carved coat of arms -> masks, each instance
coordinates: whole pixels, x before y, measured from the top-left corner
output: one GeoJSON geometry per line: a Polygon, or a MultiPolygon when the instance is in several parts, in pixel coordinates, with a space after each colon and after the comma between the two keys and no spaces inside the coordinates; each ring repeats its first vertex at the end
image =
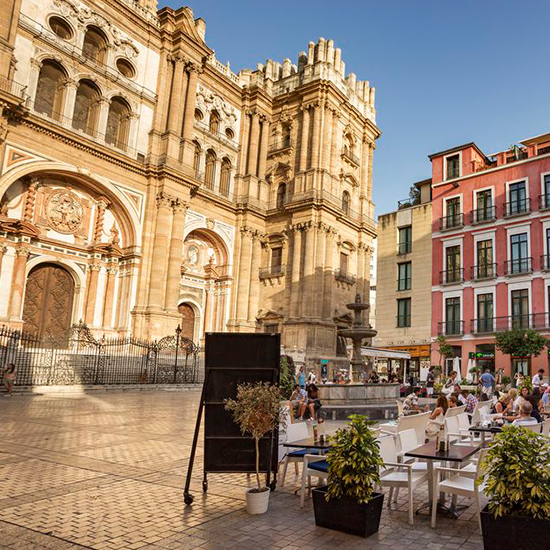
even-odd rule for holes
{"type": "Polygon", "coordinates": [[[83,208],[77,196],[72,192],[65,190],[61,190],[52,194],[46,206],[46,216],[50,227],[57,232],[65,234],[71,234],[76,232],[79,228],[82,222],[83,216],[83,208]]]}

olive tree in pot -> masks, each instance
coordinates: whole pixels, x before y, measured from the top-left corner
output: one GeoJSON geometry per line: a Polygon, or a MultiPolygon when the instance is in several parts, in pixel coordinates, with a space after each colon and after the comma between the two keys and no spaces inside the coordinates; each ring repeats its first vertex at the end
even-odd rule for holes
{"type": "Polygon", "coordinates": [[[546,437],[523,428],[514,426],[506,426],[499,435],[494,438],[482,467],[483,474],[477,482],[484,483],[483,491],[489,497],[489,504],[481,513],[482,530],[485,550],[501,550],[512,542],[515,550],[548,550],[550,546],[548,533],[550,532],[550,440],[546,437]]]}
{"type": "Polygon", "coordinates": [[[331,440],[332,446],[327,456],[328,468],[327,486],[317,488],[312,491],[316,525],[366,537],[378,532],[383,504],[384,494],[374,492],[375,485],[380,482],[379,467],[383,465],[378,444],[370,427],[375,423],[360,415],[351,415],[349,425],[338,430],[331,440]]]}
{"type": "Polygon", "coordinates": [[[247,511],[251,514],[262,514],[268,510],[270,489],[262,485],[260,479],[260,439],[278,426],[285,428],[281,424],[284,420],[281,415],[282,406],[280,389],[276,386],[259,382],[254,384],[243,384],[238,386],[236,400],[228,399],[224,401],[225,409],[231,412],[234,420],[239,427],[243,435],[250,434],[254,440],[255,450],[255,468],[257,487],[246,490],[246,497],[247,511]]]}

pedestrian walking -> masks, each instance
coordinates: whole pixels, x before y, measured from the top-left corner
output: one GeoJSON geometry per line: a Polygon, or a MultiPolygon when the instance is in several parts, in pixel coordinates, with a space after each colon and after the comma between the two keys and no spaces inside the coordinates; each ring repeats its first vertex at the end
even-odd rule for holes
{"type": "Polygon", "coordinates": [[[12,391],[16,376],[16,367],[14,363],[10,363],[4,368],[3,377],[3,382],[5,387],[7,391],[6,397],[12,397],[12,391]]]}

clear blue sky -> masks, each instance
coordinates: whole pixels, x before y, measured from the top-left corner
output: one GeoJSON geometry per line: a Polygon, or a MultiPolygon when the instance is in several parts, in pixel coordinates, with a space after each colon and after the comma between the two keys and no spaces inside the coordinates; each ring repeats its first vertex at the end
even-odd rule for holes
{"type": "MultiPolygon", "coordinates": [[[[196,16],[206,21],[206,41],[221,62],[230,61],[233,71],[252,66],[269,58],[280,61],[287,57],[296,63],[298,51],[307,50],[308,40],[317,41],[318,37],[332,38],[341,50],[346,69],[376,87],[377,122],[383,134],[377,143],[374,160],[374,199],[377,215],[394,209],[398,200],[407,196],[410,184],[432,175],[428,154],[474,140],[486,154],[508,148],[512,143],[550,130],[550,72],[548,62],[548,28],[550,20],[550,1],[534,0],[528,3],[504,0],[413,0],[300,1],[280,0],[271,3],[259,0],[198,0],[190,4],[196,16]]],[[[160,5],[181,6],[180,0],[160,0],[160,5]]]]}

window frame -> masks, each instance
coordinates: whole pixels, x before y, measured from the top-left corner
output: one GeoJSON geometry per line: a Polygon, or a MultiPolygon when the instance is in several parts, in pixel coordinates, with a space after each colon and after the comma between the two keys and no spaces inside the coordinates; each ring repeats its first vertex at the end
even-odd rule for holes
{"type": "Polygon", "coordinates": [[[462,177],[462,151],[457,151],[459,152],[454,152],[444,156],[443,159],[443,181],[450,181],[462,177]],[[458,156],[458,176],[451,178],[448,177],[448,159],[455,157],[458,156]]]}
{"type": "Polygon", "coordinates": [[[411,327],[412,309],[412,300],[409,296],[408,298],[397,298],[397,328],[407,328],[411,327]],[[405,312],[401,314],[400,307],[402,305],[408,304],[408,307],[405,307],[405,312]]]}
{"type": "Polygon", "coordinates": [[[397,264],[398,275],[397,280],[397,291],[404,291],[411,290],[412,286],[412,261],[407,261],[405,262],[401,262],[397,264]],[[401,277],[401,267],[405,268],[405,278],[401,277]]]}
{"type": "Polygon", "coordinates": [[[412,224],[409,225],[398,227],[397,241],[398,255],[403,255],[407,254],[412,253],[412,224]],[[402,231],[406,231],[409,230],[409,240],[401,241],[401,237],[402,231]],[[406,245],[405,247],[405,251],[402,250],[402,245],[406,245]]]}

